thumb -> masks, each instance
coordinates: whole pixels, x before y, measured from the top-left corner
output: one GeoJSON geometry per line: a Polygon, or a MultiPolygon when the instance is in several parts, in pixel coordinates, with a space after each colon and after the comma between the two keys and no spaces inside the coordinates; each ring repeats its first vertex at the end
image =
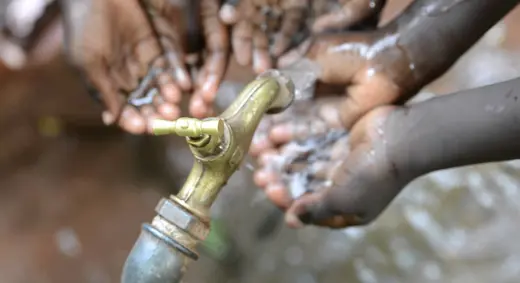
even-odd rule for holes
{"type": "Polygon", "coordinates": [[[353,214],[349,215],[343,215],[339,214],[333,210],[331,205],[328,204],[327,197],[331,190],[337,190],[337,188],[332,188],[321,193],[312,193],[304,195],[293,202],[290,208],[286,211],[285,220],[288,226],[292,228],[301,228],[305,225],[312,225],[323,226],[333,228],[343,228],[345,227],[359,225],[361,221],[361,218],[353,214]]]}
{"type": "Polygon", "coordinates": [[[371,73],[368,71],[367,77],[359,76],[362,78],[356,78],[356,82],[346,87],[347,98],[341,102],[341,109],[340,114],[342,123],[345,128],[351,129],[353,126],[359,119],[372,110],[380,106],[393,104],[398,101],[402,92],[400,88],[392,81],[385,76],[379,73],[371,73]]]}

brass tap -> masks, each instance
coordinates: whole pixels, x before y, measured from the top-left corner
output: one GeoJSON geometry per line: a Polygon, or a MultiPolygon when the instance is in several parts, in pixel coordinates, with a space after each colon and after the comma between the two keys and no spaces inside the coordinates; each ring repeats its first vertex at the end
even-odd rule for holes
{"type": "Polygon", "coordinates": [[[190,118],[181,118],[175,121],[156,121],[153,125],[153,131],[156,135],[175,134],[185,137],[189,147],[195,158],[193,167],[184,185],[177,195],[162,199],[156,208],[157,214],[151,224],[144,224],[141,234],[126,261],[122,277],[122,283],[170,283],[179,282],[188,263],[199,258],[196,250],[197,244],[205,239],[209,233],[209,210],[221,189],[240,165],[249,148],[254,133],[264,114],[278,113],[287,108],[294,99],[294,86],[291,80],[275,70],[270,70],[259,76],[244,88],[237,99],[218,117],[201,120],[190,118]]]}

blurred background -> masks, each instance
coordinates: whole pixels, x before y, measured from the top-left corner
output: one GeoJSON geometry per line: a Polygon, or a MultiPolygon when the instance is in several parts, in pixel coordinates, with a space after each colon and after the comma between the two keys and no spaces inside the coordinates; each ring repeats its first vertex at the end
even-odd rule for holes
{"type": "MultiPolygon", "coordinates": [[[[176,192],[191,167],[192,159],[183,141],[175,138],[155,139],[127,135],[117,129],[104,127],[100,119],[100,106],[91,100],[60,53],[62,32],[55,3],[41,0],[17,0],[17,6],[0,2],[0,26],[17,36],[0,36],[0,194],[0,281],[8,283],[103,283],[118,282],[123,263],[139,233],[141,223],[150,221],[160,197],[176,192]]],[[[520,223],[520,162],[481,165],[433,173],[411,183],[378,221],[369,227],[332,231],[309,227],[299,231],[288,230],[281,222],[281,215],[251,183],[251,170],[244,169],[236,173],[219,197],[213,211],[215,230],[202,251],[202,258],[189,269],[185,282],[275,282],[294,283],[363,282],[518,282],[520,275],[520,223]]],[[[494,28],[444,76],[423,90],[415,101],[459,90],[506,80],[520,75],[520,10],[516,9],[494,28]]],[[[411,1],[405,0],[390,0],[384,14],[384,23],[397,14],[411,1]]],[[[223,92],[221,99],[229,101],[231,92],[223,92]]],[[[226,87],[237,89],[241,85],[227,82],[226,87]]]]}

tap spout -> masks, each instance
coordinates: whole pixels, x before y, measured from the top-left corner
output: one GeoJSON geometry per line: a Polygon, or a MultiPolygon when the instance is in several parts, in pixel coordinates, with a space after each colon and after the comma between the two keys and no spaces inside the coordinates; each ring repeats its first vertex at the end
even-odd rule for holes
{"type": "Polygon", "coordinates": [[[218,117],[201,120],[190,118],[181,118],[175,121],[157,121],[153,126],[155,134],[175,134],[185,137],[188,145],[195,159],[192,169],[184,185],[177,195],[162,199],[156,208],[157,214],[150,224],[143,225],[142,233],[128,257],[123,270],[122,283],[174,283],[180,280],[187,264],[197,259],[196,246],[209,234],[209,210],[221,189],[240,165],[249,148],[254,133],[264,114],[272,114],[285,110],[294,100],[294,85],[290,79],[277,70],[270,70],[259,76],[244,88],[234,102],[218,117]]]}

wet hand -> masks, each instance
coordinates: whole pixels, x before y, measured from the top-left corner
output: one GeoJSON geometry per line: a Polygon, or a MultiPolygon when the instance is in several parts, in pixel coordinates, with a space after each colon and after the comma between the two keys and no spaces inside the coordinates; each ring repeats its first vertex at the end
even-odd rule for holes
{"type": "Polygon", "coordinates": [[[172,63],[171,56],[164,58],[161,46],[171,38],[158,38],[138,0],[66,0],[62,2],[66,23],[66,40],[67,50],[72,62],[78,67],[85,78],[99,94],[107,109],[102,116],[105,124],[112,124],[117,122],[123,129],[131,133],[140,134],[149,130],[148,122],[157,117],[165,119],[176,119],[179,115],[179,110],[176,104],[180,98],[180,89],[187,89],[190,85],[189,77],[180,63],[170,65],[174,69],[173,76],[166,72],[154,78],[152,83],[159,86],[161,94],[154,98],[153,103],[139,109],[127,103],[128,95],[138,88],[141,81],[148,75],[151,69],[168,69],[167,62],[172,63]]]}
{"type": "Polygon", "coordinates": [[[252,65],[256,73],[260,73],[272,67],[272,58],[277,58],[291,47],[296,35],[304,30],[305,26],[306,16],[309,11],[309,0],[276,0],[272,1],[262,0],[228,0],[223,6],[220,12],[221,19],[226,23],[232,25],[232,45],[234,53],[239,64],[244,65],[252,65]]]}
{"type": "Polygon", "coordinates": [[[319,33],[328,30],[336,29],[337,30],[344,30],[355,25],[366,22],[374,23],[376,27],[381,12],[386,4],[386,0],[343,0],[335,1],[325,0],[325,2],[336,2],[333,4],[327,6],[334,6],[328,8],[326,13],[317,17],[312,26],[312,32],[319,33]]]}
{"type": "Polygon", "coordinates": [[[262,152],[259,157],[260,168],[255,173],[255,183],[263,189],[272,202],[285,211],[286,223],[291,227],[298,228],[308,224],[338,228],[366,224],[375,219],[394,198],[409,180],[400,178],[392,166],[385,140],[387,133],[387,118],[395,111],[395,107],[381,107],[370,112],[359,121],[347,136],[343,128],[337,126],[339,122],[339,111],[332,101],[316,107],[311,120],[308,114],[303,116],[294,116],[289,120],[280,118],[272,124],[268,134],[278,142],[270,150],[262,152]]]}
{"type": "Polygon", "coordinates": [[[391,31],[380,30],[370,32],[348,33],[317,36],[307,41],[294,50],[280,58],[279,66],[283,67],[293,63],[304,56],[317,63],[321,67],[320,81],[327,84],[340,85],[345,86],[346,99],[341,101],[341,123],[345,128],[350,129],[358,119],[371,110],[378,106],[404,102],[414,94],[421,86],[417,85],[413,72],[414,68],[398,44],[399,37],[391,31]]]}

